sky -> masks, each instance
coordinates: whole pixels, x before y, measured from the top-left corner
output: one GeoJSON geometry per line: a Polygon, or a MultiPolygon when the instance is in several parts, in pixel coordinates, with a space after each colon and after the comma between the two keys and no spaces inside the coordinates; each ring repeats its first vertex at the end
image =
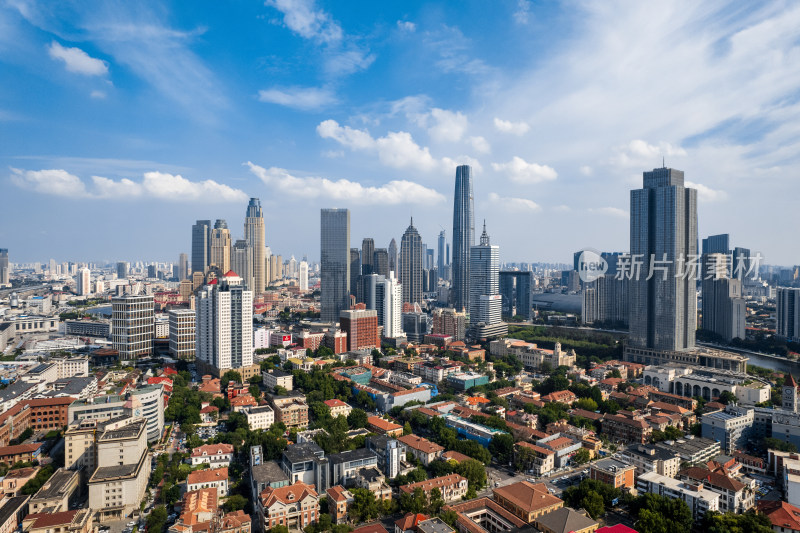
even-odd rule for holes
{"type": "Polygon", "coordinates": [[[198,219],[226,219],[235,239],[241,238],[248,197],[260,197],[265,212],[266,242],[276,254],[319,260],[320,207],[350,208],[352,247],[371,236],[380,248],[401,237],[411,218],[431,249],[441,228],[451,235],[455,166],[469,163],[474,169],[476,236],[484,220],[504,262],[547,261],[571,263],[572,253],[585,247],[606,251],[629,249],[629,190],[642,186],[642,172],[663,165],[685,171],[687,183],[699,190],[699,236],[730,232],[732,245],[759,251],[767,264],[798,265],[800,214],[800,2],[584,1],[345,2],[304,0],[157,2],[2,0],[0,4],[0,247],[8,248],[11,262],[151,260],[176,261],[180,252],[189,253],[191,225],[198,219]]]}

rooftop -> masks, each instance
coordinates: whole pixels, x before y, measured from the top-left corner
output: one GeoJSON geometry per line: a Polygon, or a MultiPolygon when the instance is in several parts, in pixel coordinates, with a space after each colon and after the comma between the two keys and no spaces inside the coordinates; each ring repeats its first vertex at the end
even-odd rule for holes
{"type": "Polygon", "coordinates": [[[62,498],[66,493],[71,482],[78,476],[77,472],[60,468],[50,478],[31,499],[35,500],[57,498],[62,498]]]}
{"type": "Polygon", "coordinates": [[[566,533],[574,531],[580,531],[599,525],[596,521],[568,507],[563,507],[549,512],[537,518],[536,523],[539,528],[543,526],[549,530],[558,533],[566,533]]]}
{"type": "Polygon", "coordinates": [[[264,483],[269,484],[286,480],[287,482],[289,478],[280,466],[277,461],[266,461],[264,463],[251,467],[251,478],[257,483],[264,483]]]}
{"type": "Polygon", "coordinates": [[[190,485],[204,483],[210,483],[224,481],[228,479],[228,467],[221,467],[223,468],[197,470],[190,473],[187,479],[187,485],[190,485]]]}
{"type": "Polygon", "coordinates": [[[551,494],[543,483],[534,484],[526,481],[522,481],[502,487],[498,487],[493,490],[494,494],[502,497],[513,503],[520,508],[528,512],[534,511],[562,503],[560,499],[551,494]]]}

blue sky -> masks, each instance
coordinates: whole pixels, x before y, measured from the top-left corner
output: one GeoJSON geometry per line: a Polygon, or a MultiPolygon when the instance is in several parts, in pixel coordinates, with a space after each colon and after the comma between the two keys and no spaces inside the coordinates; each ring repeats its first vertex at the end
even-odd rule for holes
{"type": "Polygon", "coordinates": [[[410,216],[431,248],[441,227],[451,233],[454,166],[467,162],[475,168],[476,223],[484,219],[503,261],[571,261],[571,252],[587,246],[603,250],[627,249],[629,190],[641,185],[641,172],[665,163],[686,172],[686,179],[699,189],[699,235],[730,232],[732,244],[759,250],[773,264],[800,264],[797,242],[800,144],[800,5],[795,2],[530,2],[525,0],[457,2],[353,2],[269,0],[265,2],[45,2],[9,0],[0,5],[0,247],[9,247],[12,261],[145,259],[172,260],[190,248],[190,225],[197,219],[224,218],[240,239],[248,196],[261,197],[266,213],[267,242],[276,254],[319,257],[319,207],[350,207],[353,245],[370,235],[379,247],[402,235],[410,216]]]}

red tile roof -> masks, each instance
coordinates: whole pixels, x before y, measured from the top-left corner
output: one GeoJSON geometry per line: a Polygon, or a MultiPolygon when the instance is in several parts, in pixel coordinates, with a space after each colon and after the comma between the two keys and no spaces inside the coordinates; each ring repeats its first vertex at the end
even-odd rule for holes
{"type": "Polygon", "coordinates": [[[198,470],[191,472],[188,476],[187,481],[187,485],[190,485],[202,483],[209,483],[222,481],[228,479],[228,467],[221,467],[223,468],[198,470]]]}
{"type": "Polygon", "coordinates": [[[404,427],[379,417],[375,416],[369,416],[368,419],[368,423],[373,426],[380,430],[388,432],[389,431],[395,431],[404,427]]]}
{"type": "Polygon", "coordinates": [[[66,511],[53,513],[38,513],[30,514],[25,517],[25,521],[34,520],[31,529],[52,528],[60,525],[71,524],[77,514],[81,510],[74,510],[70,511],[66,511]]]}
{"type": "Polygon", "coordinates": [[[303,500],[308,496],[317,497],[318,495],[313,486],[298,481],[293,484],[285,486],[275,489],[271,487],[267,487],[262,491],[261,496],[262,501],[265,508],[271,507],[276,501],[286,504],[293,502],[299,502],[303,500]]]}
{"type": "Polygon", "coordinates": [[[420,451],[427,454],[436,453],[444,451],[445,448],[424,438],[412,434],[403,436],[397,438],[397,440],[405,444],[409,447],[420,451]]]}
{"type": "Polygon", "coordinates": [[[534,484],[526,481],[522,481],[494,489],[494,493],[499,495],[512,502],[525,512],[531,512],[547,508],[562,503],[562,500],[551,494],[543,483],[534,484]]]}
{"type": "Polygon", "coordinates": [[[402,518],[395,521],[395,525],[403,531],[409,530],[417,526],[420,522],[430,519],[427,515],[422,514],[418,514],[408,513],[402,518]]]}
{"type": "Polygon", "coordinates": [[[0,456],[16,455],[18,454],[31,453],[35,452],[40,449],[44,444],[40,442],[35,442],[37,443],[21,444],[17,445],[0,447],[0,456]]]}
{"type": "Polygon", "coordinates": [[[783,501],[771,501],[761,500],[757,505],[757,511],[767,516],[774,527],[780,527],[781,529],[800,530],[800,508],[783,501]]]}
{"type": "Polygon", "coordinates": [[[233,446],[229,444],[222,443],[218,444],[212,444],[199,446],[193,449],[191,455],[193,457],[199,457],[204,455],[211,456],[209,455],[232,454],[234,450],[233,446]]]}
{"type": "Polygon", "coordinates": [[[400,491],[408,493],[413,493],[415,489],[420,488],[426,493],[437,487],[450,487],[456,485],[467,479],[458,474],[450,474],[448,475],[429,479],[419,482],[399,486],[400,491]]]}

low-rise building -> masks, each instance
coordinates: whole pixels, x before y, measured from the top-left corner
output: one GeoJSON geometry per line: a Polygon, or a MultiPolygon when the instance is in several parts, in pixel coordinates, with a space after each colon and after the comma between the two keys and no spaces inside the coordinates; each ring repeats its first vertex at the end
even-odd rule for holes
{"type": "Polygon", "coordinates": [[[273,410],[268,404],[256,407],[250,407],[241,411],[247,418],[249,429],[254,431],[257,430],[267,430],[272,426],[275,420],[275,415],[273,410]]]}
{"type": "Polygon", "coordinates": [[[688,435],[682,439],[674,441],[663,441],[656,444],[656,447],[678,455],[682,463],[687,463],[692,466],[704,463],[721,454],[720,443],[709,439],[696,437],[688,435]]]}
{"type": "Polygon", "coordinates": [[[377,416],[372,416],[368,417],[368,426],[377,433],[392,437],[396,437],[402,435],[403,430],[403,426],[394,423],[377,416]]]}
{"type": "Polygon", "coordinates": [[[406,446],[407,450],[411,452],[418,460],[422,462],[424,466],[428,466],[433,461],[440,457],[445,448],[417,435],[411,434],[396,438],[406,446]]]}
{"type": "Polygon", "coordinates": [[[376,453],[366,448],[359,448],[357,449],[329,455],[327,459],[329,467],[330,479],[329,481],[330,485],[341,485],[347,487],[353,486],[360,470],[364,468],[377,467],[378,462],[378,458],[376,453]]]}
{"type": "Polygon", "coordinates": [[[591,533],[597,530],[599,523],[589,517],[585,514],[566,507],[562,507],[538,517],[534,523],[536,528],[543,533],[591,533]]]}
{"type": "Polygon", "coordinates": [[[27,513],[27,503],[31,496],[12,496],[4,498],[0,504],[0,533],[12,533],[18,531],[19,527],[22,523],[27,513]]]}
{"type": "Polygon", "coordinates": [[[413,494],[416,489],[420,488],[426,496],[427,500],[430,501],[431,492],[434,488],[438,488],[441,494],[442,498],[446,503],[461,499],[466,493],[468,489],[468,484],[467,479],[458,474],[449,474],[451,475],[442,476],[425,480],[420,482],[402,485],[398,488],[402,493],[413,494]]]}
{"type": "Polygon", "coordinates": [[[274,410],[274,414],[276,421],[282,422],[287,428],[306,428],[309,422],[308,411],[308,407],[305,396],[301,394],[291,394],[286,396],[272,396],[271,400],[271,404],[274,410]]]}
{"type": "Polygon", "coordinates": [[[297,482],[291,485],[275,489],[268,487],[261,494],[258,503],[262,510],[260,514],[264,517],[263,529],[269,529],[278,525],[283,525],[290,529],[303,529],[307,526],[316,522],[319,517],[319,497],[313,486],[301,482],[297,482]]]}
{"type": "Polygon", "coordinates": [[[724,452],[729,454],[738,449],[743,449],[751,435],[754,422],[754,410],[730,404],[720,411],[704,414],[701,421],[703,438],[720,442],[724,452]]]}
{"type": "Polygon", "coordinates": [[[617,414],[607,413],[603,418],[601,424],[601,433],[607,436],[610,441],[624,443],[636,443],[643,444],[648,442],[652,434],[652,428],[644,419],[643,415],[624,414],[621,412],[617,414]]]}
{"type": "Polygon", "coordinates": [[[2,480],[2,486],[3,494],[7,497],[14,497],[19,495],[23,486],[29,481],[34,478],[40,468],[38,467],[28,467],[20,468],[8,471],[4,478],[2,480]]]}
{"type": "Polygon", "coordinates": [[[12,465],[18,462],[31,462],[39,457],[43,445],[40,441],[35,443],[31,443],[0,447],[0,462],[8,465],[12,465]]]}
{"type": "Polygon", "coordinates": [[[278,369],[274,369],[262,372],[262,383],[270,390],[274,391],[275,387],[281,387],[290,392],[293,388],[293,376],[291,373],[278,369]]]}
{"type": "Polygon", "coordinates": [[[32,513],[27,515],[22,522],[22,530],[26,533],[88,533],[92,532],[94,528],[92,518],[92,512],[88,509],[77,509],[51,513],[32,513]]]}
{"type": "Polygon", "coordinates": [[[761,500],[757,506],[757,513],[767,516],[772,524],[772,528],[775,533],[800,533],[800,508],[783,501],[777,501],[761,500]]]}
{"type": "Polygon", "coordinates": [[[600,481],[620,489],[632,489],[634,486],[634,473],[635,467],[621,461],[612,458],[608,458],[593,463],[590,468],[590,479],[600,481]]]}
{"type": "Polygon", "coordinates": [[[251,533],[251,517],[242,510],[235,511],[224,514],[220,519],[217,528],[217,533],[251,533]]]}
{"type": "Polygon", "coordinates": [[[750,485],[743,483],[727,474],[724,469],[716,469],[712,470],[702,467],[690,467],[679,471],[678,479],[701,483],[710,490],[720,495],[719,510],[722,513],[730,512],[740,514],[748,511],[755,506],[755,489],[754,482],[750,485]]]}
{"type": "Polygon", "coordinates": [[[619,456],[621,460],[633,466],[635,469],[634,475],[637,477],[646,472],[655,472],[661,475],[672,478],[676,477],[680,466],[681,459],[677,454],[656,446],[639,444],[630,446],[620,451],[619,456]]]}
{"type": "Polygon", "coordinates": [[[334,524],[342,524],[347,522],[349,509],[352,504],[354,499],[352,494],[346,489],[339,484],[327,489],[328,503],[328,510],[334,524]]]}
{"type": "Polygon", "coordinates": [[[536,476],[541,476],[546,475],[553,471],[555,454],[553,450],[524,441],[520,441],[515,444],[515,457],[517,464],[521,465],[526,471],[536,476]]]}
{"type": "Polygon", "coordinates": [[[347,417],[350,413],[352,411],[352,407],[346,403],[338,399],[330,399],[323,402],[330,410],[331,417],[335,418],[341,416],[347,417]]]}
{"type": "Polygon", "coordinates": [[[187,490],[191,491],[208,488],[217,488],[219,498],[227,497],[229,489],[229,479],[227,467],[213,469],[197,470],[190,473],[187,479],[187,490]]]}
{"type": "Polygon", "coordinates": [[[563,501],[550,493],[544,483],[535,484],[527,481],[522,481],[493,489],[493,497],[495,501],[514,515],[527,523],[533,522],[539,517],[547,513],[563,507],[563,501]]]}
{"type": "Polygon", "coordinates": [[[28,509],[30,513],[38,513],[64,511],[69,510],[70,503],[77,498],[80,489],[78,473],[73,471],[60,468],[51,476],[31,498],[28,504],[28,509]]]}
{"type": "Polygon", "coordinates": [[[640,494],[645,493],[653,493],[673,499],[678,499],[684,501],[692,512],[693,520],[698,521],[709,511],[719,511],[719,495],[705,487],[702,483],[697,484],[684,482],[663,476],[654,472],[648,472],[639,476],[636,487],[640,494]]]}
{"type": "Polygon", "coordinates": [[[202,464],[209,464],[211,468],[225,467],[229,466],[233,458],[234,449],[232,445],[223,443],[200,446],[192,450],[190,458],[192,467],[202,464]]]}

